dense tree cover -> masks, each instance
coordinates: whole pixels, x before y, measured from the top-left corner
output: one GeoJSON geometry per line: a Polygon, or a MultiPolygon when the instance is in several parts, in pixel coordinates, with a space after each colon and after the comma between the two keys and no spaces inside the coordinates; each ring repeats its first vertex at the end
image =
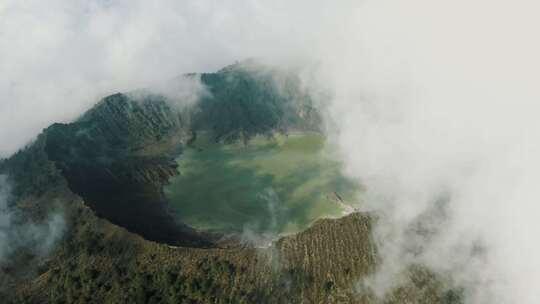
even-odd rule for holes
{"type": "MultiPolygon", "coordinates": [[[[0,264],[0,295],[7,303],[321,303],[377,303],[369,292],[355,289],[356,283],[376,270],[379,262],[375,245],[371,239],[372,217],[359,213],[337,220],[321,220],[304,232],[282,238],[267,248],[217,246],[213,236],[178,227],[181,233],[175,234],[159,225],[168,222],[158,211],[162,198],[162,187],[169,177],[177,172],[171,161],[198,131],[211,131],[216,141],[246,140],[255,135],[299,129],[316,130],[320,122],[309,95],[302,91],[298,78],[291,74],[240,64],[228,67],[216,73],[201,75],[201,80],[207,87],[210,93],[189,109],[179,110],[171,107],[163,96],[152,95],[136,100],[125,94],[115,94],[104,99],[72,124],[54,124],[43,132],[36,141],[0,164],[0,174],[8,173],[14,188],[12,202],[32,218],[38,218],[60,206],[67,221],[66,231],[54,250],[47,256],[18,252],[16,258],[0,264]],[[152,242],[130,231],[152,231],[154,236],[168,235],[182,244],[183,248],[152,242]]],[[[422,267],[416,267],[404,275],[410,279],[391,293],[385,303],[461,303],[461,291],[447,288],[441,279],[422,267]]]]}

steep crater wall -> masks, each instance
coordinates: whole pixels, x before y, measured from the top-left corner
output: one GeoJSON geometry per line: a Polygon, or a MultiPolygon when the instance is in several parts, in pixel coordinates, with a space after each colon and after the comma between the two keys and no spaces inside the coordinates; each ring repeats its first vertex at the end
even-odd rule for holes
{"type": "Polygon", "coordinates": [[[320,119],[308,95],[300,90],[299,80],[290,74],[280,74],[278,82],[274,71],[234,65],[218,72],[200,75],[200,80],[208,92],[195,103],[181,106],[170,97],[145,91],[134,94],[115,94],[105,98],[71,124],[54,124],[44,131],[45,151],[67,181],[70,189],[84,199],[85,203],[95,211],[97,215],[142,236],[147,239],[173,245],[199,247],[212,247],[223,235],[198,231],[174,220],[163,192],[163,187],[179,170],[174,160],[182,151],[183,146],[191,141],[199,131],[210,132],[216,142],[247,140],[254,135],[293,130],[316,130],[320,124],[320,119]]]}
{"type": "Polygon", "coordinates": [[[96,107],[76,122],[71,124],[55,124],[47,129],[45,150],[50,159],[54,162],[66,179],[71,190],[82,197],[86,203],[100,216],[148,239],[171,244],[189,246],[211,246],[205,237],[186,226],[176,223],[168,213],[161,189],[170,177],[177,174],[176,165],[173,161],[173,156],[178,153],[182,138],[182,121],[165,103],[154,100],[141,102],[130,101],[125,95],[117,94],[106,98],[96,107]],[[160,153],[145,153],[144,147],[151,147],[158,149],[160,153]]]}

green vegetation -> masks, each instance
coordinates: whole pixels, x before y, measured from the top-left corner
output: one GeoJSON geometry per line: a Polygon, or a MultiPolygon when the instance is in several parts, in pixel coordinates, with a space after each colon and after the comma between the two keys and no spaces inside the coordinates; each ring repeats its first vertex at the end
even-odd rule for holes
{"type": "Polygon", "coordinates": [[[200,75],[201,82],[207,87],[210,94],[200,99],[192,116],[192,129],[197,131],[204,130],[211,131],[214,138],[220,141],[231,142],[241,138],[245,140],[260,134],[269,134],[277,130],[281,131],[292,130],[319,130],[321,123],[321,119],[310,95],[302,87],[300,79],[294,72],[280,69],[270,68],[253,61],[244,61],[227,67],[215,73],[206,73],[200,75]]]}
{"type": "Polygon", "coordinates": [[[383,303],[451,304],[463,302],[463,290],[449,289],[444,280],[422,267],[415,267],[399,276],[405,280],[383,300],[375,299],[369,290],[362,290],[359,283],[377,270],[380,260],[372,234],[373,218],[367,213],[356,213],[337,219],[318,220],[302,232],[281,237],[266,248],[247,246],[222,238],[220,234],[200,233],[178,224],[165,213],[162,186],[173,176],[181,172],[170,187],[189,199],[175,201],[181,217],[197,210],[218,216],[213,223],[203,217],[199,222],[215,229],[217,224],[234,223],[223,229],[252,229],[260,231],[290,231],[304,227],[320,215],[339,214],[338,197],[351,202],[356,189],[338,173],[338,164],[326,155],[321,137],[312,133],[269,138],[269,134],[316,130],[319,119],[308,98],[298,86],[298,79],[270,71],[243,65],[233,65],[216,73],[200,75],[211,93],[192,108],[179,112],[171,108],[160,96],[147,96],[147,100],[134,101],[126,94],[115,94],[104,99],[74,123],[53,125],[45,130],[35,142],[0,164],[0,174],[8,174],[13,187],[10,203],[22,217],[37,223],[52,211],[61,211],[66,221],[65,232],[49,255],[43,256],[30,249],[17,251],[11,260],[0,263],[0,297],[2,303],[383,303]],[[221,198],[235,197],[235,202],[222,203],[221,198]],[[174,158],[183,150],[178,169],[174,158]]]}
{"type": "Polygon", "coordinates": [[[317,133],[294,133],[290,135],[275,134],[271,137],[256,136],[247,143],[223,144],[214,143],[206,134],[199,135],[197,139],[178,159],[180,175],[173,178],[170,185],[165,188],[165,192],[177,213],[179,221],[200,229],[239,231],[247,229],[260,233],[273,233],[294,232],[304,229],[317,218],[328,216],[338,216],[344,212],[336,200],[336,193],[347,202],[353,202],[359,190],[355,184],[340,174],[339,162],[332,158],[330,152],[326,150],[323,137],[317,133]]]}

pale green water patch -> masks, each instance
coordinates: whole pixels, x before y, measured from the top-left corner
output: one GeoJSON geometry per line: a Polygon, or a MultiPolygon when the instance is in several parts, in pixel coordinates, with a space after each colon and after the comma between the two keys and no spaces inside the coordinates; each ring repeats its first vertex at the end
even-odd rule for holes
{"type": "Polygon", "coordinates": [[[199,136],[193,147],[187,148],[178,159],[180,175],[172,179],[165,192],[177,215],[178,220],[199,229],[241,232],[247,230],[257,233],[283,233],[296,232],[305,228],[317,218],[340,216],[344,211],[335,193],[346,202],[353,202],[360,188],[340,174],[340,165],[325,148],[324,139],[321,135],[313,133],[303,133],[286,136],[278,134],[272,138],[256,137],[247,144],[213,144],[204,136],[199,136]]]}

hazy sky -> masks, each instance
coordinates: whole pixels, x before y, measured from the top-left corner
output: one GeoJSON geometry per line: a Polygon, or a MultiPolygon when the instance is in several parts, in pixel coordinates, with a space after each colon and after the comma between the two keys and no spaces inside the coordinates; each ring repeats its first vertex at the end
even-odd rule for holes
{"type": "Polygon", "coordinates": [[[439,0],[284,1],[25,1],[3,1],[0,6],[0,154],[6,155],[25,144],[51,122],[70,120],[107,93],[132,89],[165,80],[185,72],[212,71],[238,60],[256,56],[281,65],[305,60],[315,64],[315,77],[308,85],[326,88],[334,92],[328,115],[335,123],[329,134],[340,149],[346,172],[367,186],[368,198],[361,207],[383,213],[385,221],[377,227],[376,237],[381,243],[385,266],[368,283],[380,292],[392,284],[391,276],[411,262],[421,262],[453,276],[457,283],[470,286],[467,296],[468,303],[540,303],[540,245],[536,239],[539,233],[540,161],[539,83],[540,77],[539,6],[536,1],[468,0],[443,1],[439,0]],[[425,242],[422,256],[412,257],[406,253],[406,227],[433,205],[433,201],[443,196],[450,198],[447,215],[439,224],[441,229],[430,242],[425,242]],[[474,256],[477,246],[486,247],[486,256],[474,256]]]}
{"type": "Polygon", "coordinates": [[[290,4],[286,1],[272,1],[270,5],[254,1],[131,1],[73,1],[69,0],[35,1],[17,1],[5,0],[0,2],[0,119],[2,126],[0,130],[0,156],[10,154],[26,143],[52,122],[71,120],[106,94],[142,87],[153,82],[159,82],[187,72],[213,71],[239,60],[251,57],[264,57],[273,59],[301,57],[308,52],[318,37],[322,25],[335,22],[324,15],[333,11],[322,6],[304,13],[305,3],[290,4]]]}

